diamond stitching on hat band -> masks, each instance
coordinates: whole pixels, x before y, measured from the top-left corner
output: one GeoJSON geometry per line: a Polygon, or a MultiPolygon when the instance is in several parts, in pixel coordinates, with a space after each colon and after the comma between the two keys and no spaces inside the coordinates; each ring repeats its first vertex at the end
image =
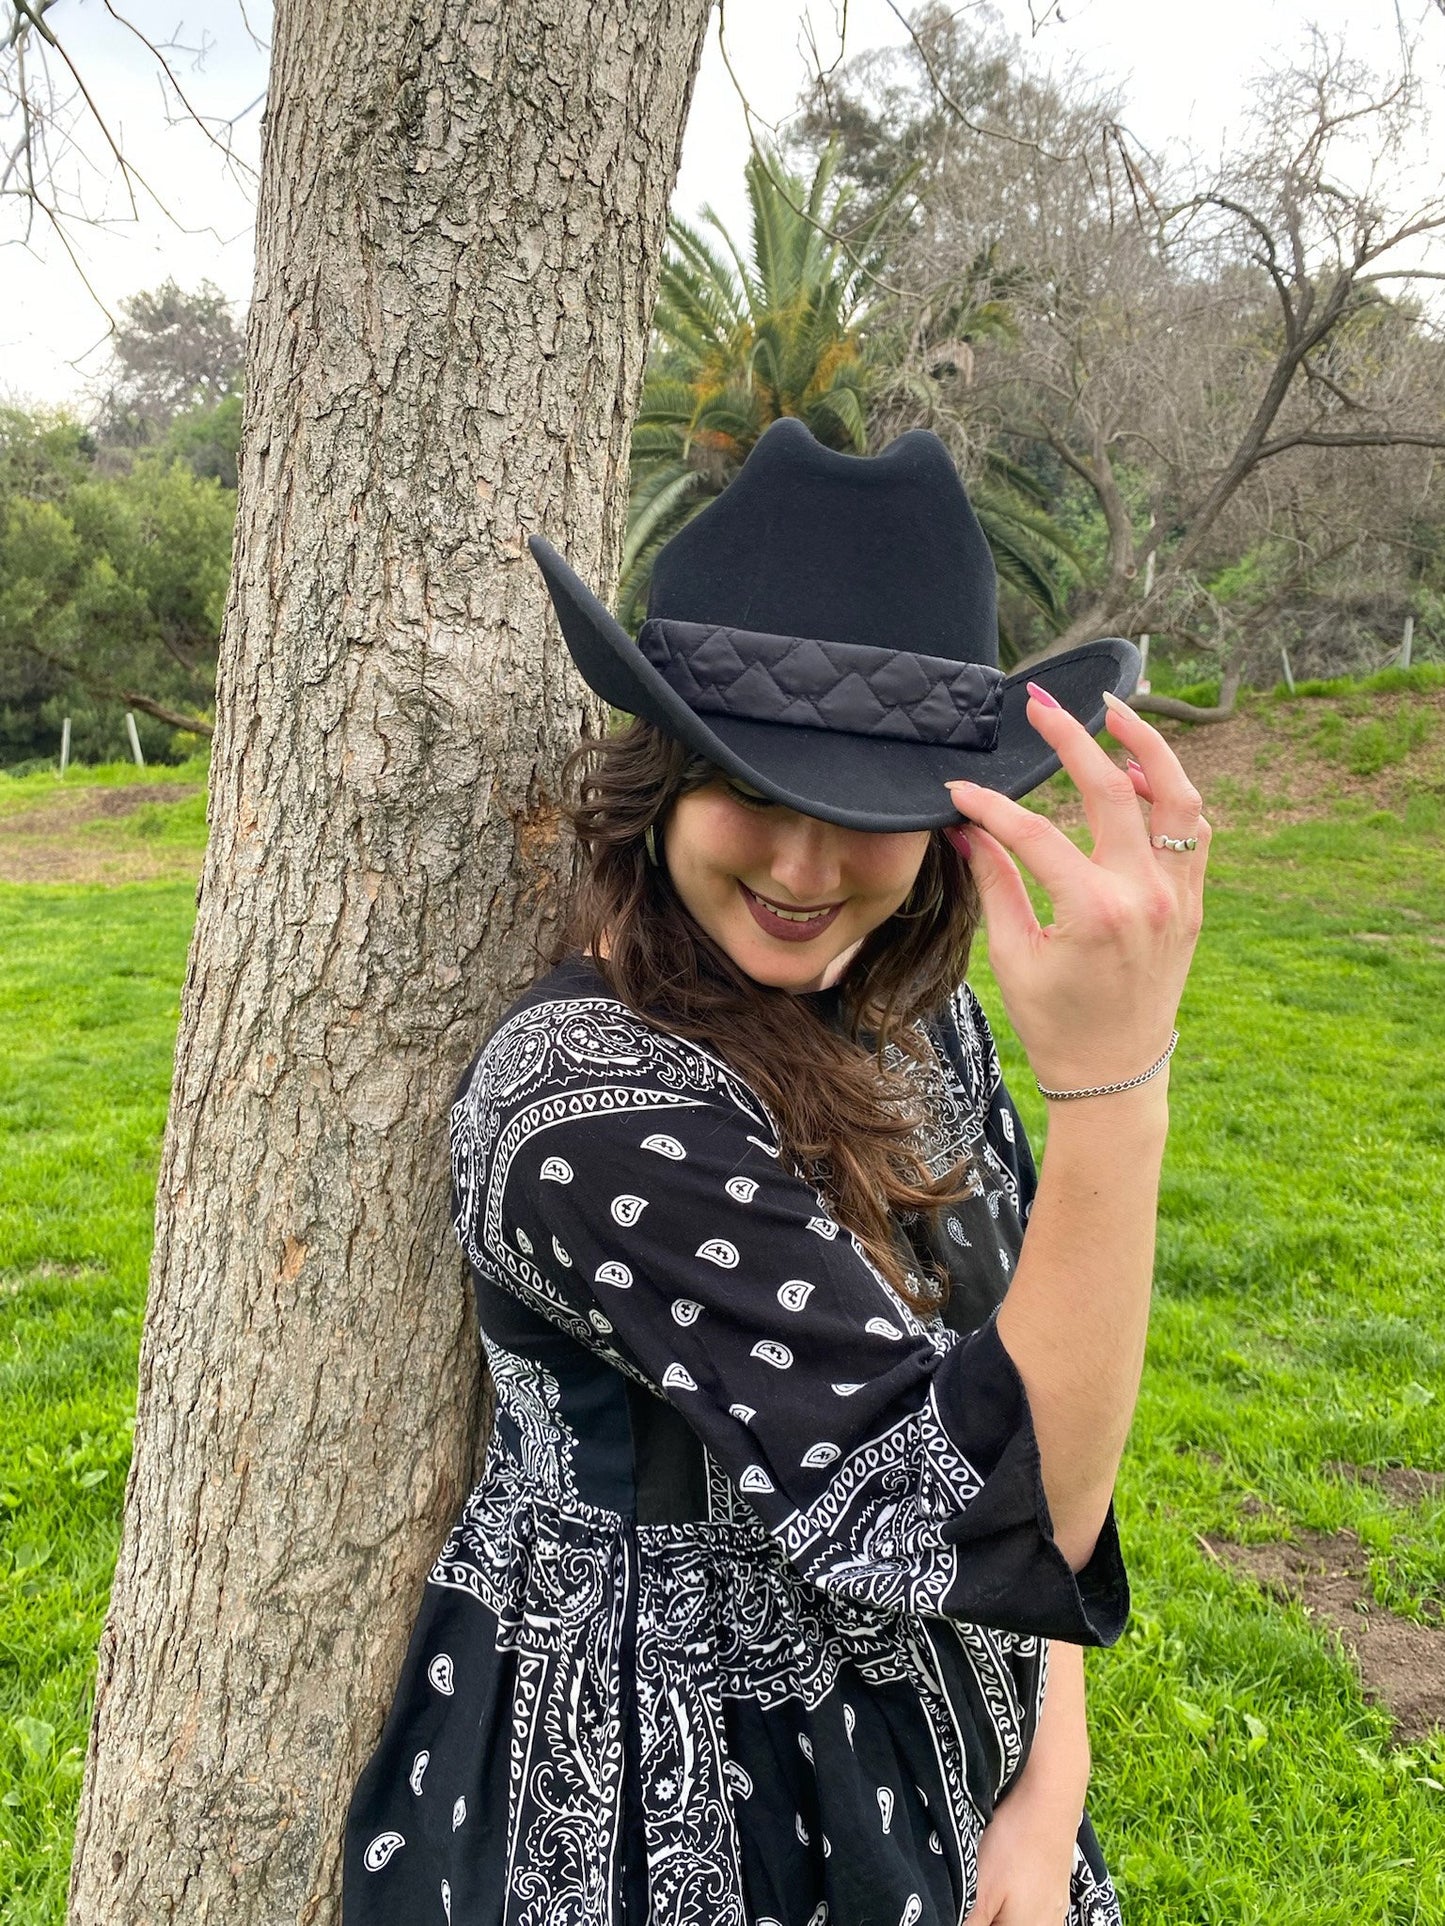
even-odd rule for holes
{"type": "Polygon", "coordinates": [[[678,695],[698,712],[987,751],[996,744],[1002,704],[1003,673],[991,666],[866,645],[775,635],[651,617],[638,632],[638,648],[678,695]]]}

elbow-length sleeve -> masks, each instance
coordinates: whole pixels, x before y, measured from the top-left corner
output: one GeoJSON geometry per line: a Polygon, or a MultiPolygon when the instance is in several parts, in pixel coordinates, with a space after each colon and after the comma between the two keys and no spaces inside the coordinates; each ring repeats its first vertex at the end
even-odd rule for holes
{"type": "Polygon", "coordinates": [[[1054,1542],[1025,1388],[990,1319],[967,1336],[922,1323],[891,1291],[856,1239],[830,1216],[817,1190],[786,1168],[761,1106],[739,1103],[725,1075],[705,1091],[662,1087],[655,1076],[594,1077],[559,1091],[535,1080],[527,1103],[502,1102],[484,1052],[451,1111],[455,1230],[471,1263],[647,1381],[680,1412],[803,1577],[860,1605],[937,1613],[1004,1630],[1106,1646],[1120,1636],[1129,1597],[1112,1511],[1089,1563],[1076,1575],[1054,1542]]]}

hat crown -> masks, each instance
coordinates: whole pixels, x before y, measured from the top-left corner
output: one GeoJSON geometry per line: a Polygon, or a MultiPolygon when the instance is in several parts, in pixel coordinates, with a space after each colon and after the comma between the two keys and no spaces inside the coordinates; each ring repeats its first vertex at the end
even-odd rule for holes
{"type": "Polygon", "coordinates": [[[647,617],[710,624],[754,632],[888,648],[996,667],[998,660],[996,573],[991,553],[946,445],[928,429],[907,430],[877,456],[852,456],[822,446],[798,418],[784,416],[760,437],[733,481],[657,553],[652,570],[647,617]]]}

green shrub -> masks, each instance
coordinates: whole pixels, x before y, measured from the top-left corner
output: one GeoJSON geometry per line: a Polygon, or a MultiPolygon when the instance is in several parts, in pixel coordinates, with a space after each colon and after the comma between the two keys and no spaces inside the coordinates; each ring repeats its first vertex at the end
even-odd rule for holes
{"type": "MultiPolygon", "coordinates": [[[[1308,679],[1295,682],[1295,697],[1315,697],[1336,698],[1365,693],[1429,692],[1445,687],[1445,663],[1423,662],[1413,664],[1407,669],[1398,665],[1387,667],[1363,678],[1346,676],[1324,679],[1308,679]]],[[[1283,683],[1278,683],[1271,692],[1276,699],[1290,700],[1290,692],[1283,683]]]]}

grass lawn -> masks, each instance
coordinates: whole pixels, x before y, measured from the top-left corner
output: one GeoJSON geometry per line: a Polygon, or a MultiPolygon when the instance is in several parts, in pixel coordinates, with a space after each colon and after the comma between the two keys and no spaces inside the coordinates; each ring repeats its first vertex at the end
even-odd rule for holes
{"type": "MultiPolygon", "coordinates": [[[[1090,1804],[1132,1926],[1432,1926],[1445,1922],[1445,1740],[1439,1731],[1405,1744],[1327,1627],[1219,1559],[1210,1546],[1349,1529],[1360,1541],[1375,1612],[1438,1627],[1445,1590],[1445,1486],[1410,1503],[1328,1466],[1445,1468],[1445,1112],[1440,1089],[1445,1053],[1445,806],[1425,788],[1392,814],[1350,795],[1328,816],[1282,828],[1245,820],[1217,839],[1206,928],[1180,1025],[1149,1364],[1117,1501],[1135,1614],[1117,1647],[1088,1657],[1095,1770],[1090,1804]]],[[[195,885],[166,881],[0,886],[0,1418],[0,1914],[9,1926],[59,1926],[86,1728],[94,1650],[116,1547],[158,1157],[195,885]]],[[[1005,1039],[1012,1084],[1032,1130],[1042,1129],[1042,1106],[1005,1039]]],[[[196,846],[205,829],[194,798],[176,804],[175,836],[196,846]]]]}

